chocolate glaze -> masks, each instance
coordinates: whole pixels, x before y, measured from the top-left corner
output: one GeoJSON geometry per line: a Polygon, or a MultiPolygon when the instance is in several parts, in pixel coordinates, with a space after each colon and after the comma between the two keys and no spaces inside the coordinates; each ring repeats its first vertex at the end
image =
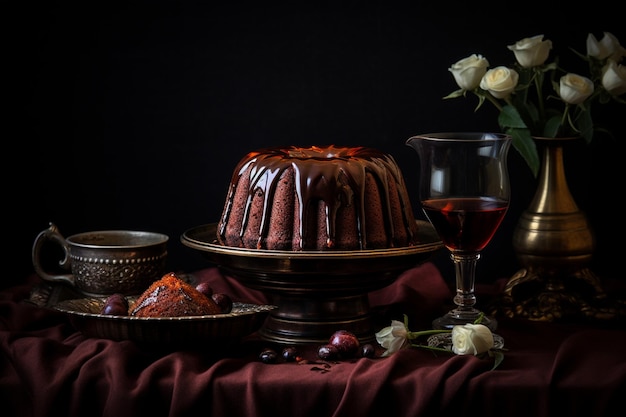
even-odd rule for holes
{"type": "Polygon", "coordinates": [[[356,204],[358,217],[357,222],[360,249],[367,249],[366,210],[366,200],[365,179],[368,172],[376,180],[379,190],[385,194],[381,200],[386,204],[383,208],[386,228],[390,237],[387,247],[393,247],[395,233],[390,204],[388,180],[393,181],[396,185],[403,213],[403,222],[409,237],[409,245],[415,243],[415,222],[402,174],[391,156],[375,149],[363,147],[340,147],[332,145],[323,147],[312,146],[307,148],[291,146],[266,148],[251,152],[244,157],[235,168],[230,184],[225,205],[218,229],[218,239],[223,242],[227,223],[232,212],[236,190],[242,176],[252,166],[240,235],[243,235],[250,216],[251,203],[255,194],[262,193],[264,200],[257,249],[263,248],[262,241],[267,236],[274,193],[278,182],[285,170],[293,168],[295,175],[295,193],[299,202],[299,236],[302,242],[300,248],[309,247],[307,239],[317,239],[317,236],[309,237],[304,227],[308,214],[317,215],[313,205],[322,200],[326,206],[326,229],[328,237],[326,248],[333,249],[335,240],[336,212],[342,204],[356,204]]]}

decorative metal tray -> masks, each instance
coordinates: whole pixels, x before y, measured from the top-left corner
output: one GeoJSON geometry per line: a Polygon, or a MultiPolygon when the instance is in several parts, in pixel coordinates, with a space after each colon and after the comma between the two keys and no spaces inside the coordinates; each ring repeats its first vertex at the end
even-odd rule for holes
{"type": "MultiPolygon", "coordinates": [[[[51,307],[67,314],[74,327],[88,337],[105,338],[115,340],[129,340],[144,343],[171,345],[192,345],[202,343],[216,343],[220,345],[227,345],[253,333],[260,328],[270,311],[276,308],[275,306],[250,304],[234,302],[232,311],[226,314],[178,317],[162,317],[152,318],[128,316],[105,315],[100,313],[105,301],[103,298],[87,297],[62,301],[51,307]]],[[[134,301],[129,296],[129,302],[134,301]]]]}

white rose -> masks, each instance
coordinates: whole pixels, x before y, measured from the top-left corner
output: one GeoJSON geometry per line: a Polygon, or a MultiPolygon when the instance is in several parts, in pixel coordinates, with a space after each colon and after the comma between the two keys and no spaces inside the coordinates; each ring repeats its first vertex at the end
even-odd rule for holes
{"type": "Polygon", "coordinates": [[[480,324],[473,324],[469,323],[462,326],[458,325],[453,327],[451,335],[453,345],[452,352],[458,355],[465,355],[469,354],[478,355],[489,351],[494,345],[494,340],[493,335],[490,329],[484,325],[480,324]]]}
{"type": "Polygon", "coordinates": [[[590,79],[573,73],[568,73],[560,78],[559,96],[567,103],[572,104],[580,104],[592,94],[594,90],[594,84],[590,79]]]}
{"type": "Polygon", "coordinates": [[[626,67],[618,64],[614,60],[609,60],[602,70],[602,86],[611,94],[617,96],[626,93],[626,67]]]}
{"type": "Polygon", "coordinates": [[[408,337],[407,330],[404,323],[393,319],[390,326],[384,328],[375,334],[376,340],[386,350],[381,356],[388,356],[404,347],[408,344],[408,337]]]}
{"type": "Polygon", "coordinates": [[[489,65],[489,62],[482,55],[472,54],[472,55],[458,61],[448,69],[454,77],[456,82],[461,89],[472,91],[479,85],[480,81],[486,72],[489,65]]]}
{"type": "Polygon", "coordinates": [[[543,40],[543,35],[539,35],[529,38],[525,38],[512,45],[507,46],[508,49],[514,52],[516,59],[521,66],[525,68],[529,68],[541,65],[547,60],[550,51],[552,47],[552,42],[549,40],[543,40]]]}
{"type": "Polygon", "coordinates": [[[587,49],[587,55],[595,58],[599,60],[610,58],[618,62],[620,61],[622,57],[626,56],[626,49],[621,46],[619,40],[612,34],[608,32],[604,32],[603,37],[599,42],[592,33],[589,33],[586,41],[587,49]]]}
{"type": "Polygon", "coordinates": [[[480,85],[482,89],[490,92],[495,98],[502,99],[508,97],[513,91],[517,85],[519,79],[519,75],[515,70],[502,66],[500,66],[487,71],[481,80],[480,85]]]}

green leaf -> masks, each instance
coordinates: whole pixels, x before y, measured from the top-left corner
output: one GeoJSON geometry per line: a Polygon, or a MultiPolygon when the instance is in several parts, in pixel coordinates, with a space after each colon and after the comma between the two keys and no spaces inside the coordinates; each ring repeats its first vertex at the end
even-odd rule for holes
{"type": "Polygon", "coordinates": [[[482,106],[485,101],[485,95],[476,93],[477,98],[478,96],[479,101],[474,111],[476,111],[482,106]]]}
{"type": "Polygon", "coordinates": [[[528,129],[518,129],[508,128],[505,132],[513,137],[512,145],[516,149],[526,162],[534,176],[537,177],[539,170],[540,163],[539,161],[539,157],[535,143],[528,129]]]}
{"type": "Polygon", "coordinates": [[[503,361],[504,357],[504,353],[501,351],[497,350],[493,352],[494,359],[494,363],[492,368],[491,369],[492,371],[496,369],[503,361]]]}
{"type": "Polygon", "coordinates": [[[459,89],[442,98],[445,99],[457,98],[460,97],[465,96],[465,94],[466,90],[462,89],[459,89]]]}
{"type": "Polygon", "coordinates": [[[543,73],[555,70],[559,67],[558,66],[557,62],[552,62],[544,66],[543,70],[541,71],[545,72],[543,73]]]}
{"type": "MultiPolygon", "coordinates": [[[[532,122],[533,126],[540,122],[540,116],[539,111],[536,106],[532,102],[528,102],[525,106],[526,107],[521,107],[525,110],[525,114],[528,119],[528,120],[532,122]]],[[[532,126],[528,126],[526,127],[532,128],[532,126]]],[[[521,116],[524,117],[524,115],[521,116]]]]}
{"type": "Polygon", "coordinates": [[[543,137],[553,138],[557,137],[561,124],[561,117],[557,115],[550,118],[546,123],[544,127],[542,134],[543,137]]]}
{"type": "Polygon", "coordinates": [[[516,108],[510,105],[505,105],[499,115],[498,120],[499,125],[503,128],[523,129],[527,127],[519,113],[516,108]]]}
{"type": "Polygon", "coordinates": [[[499,115],[498,122],[501,128],[508,134],[512,136],[513,140],[513,146],[520,154],[526,162],[535,177],[537,177],[539,169],[539,158],[534,140],[532,138],[530,131],[519,113],[515,107],[510,105],[505,105],[499,115]]]}
{"type": "Polygon", "coordinates": [[[585,140],[588,144],[592,141],[594,129],[593,127],[593,123],[590,110],[582,111],[579,115],[575,122],[578,130],[580,134],[585,140]]]}

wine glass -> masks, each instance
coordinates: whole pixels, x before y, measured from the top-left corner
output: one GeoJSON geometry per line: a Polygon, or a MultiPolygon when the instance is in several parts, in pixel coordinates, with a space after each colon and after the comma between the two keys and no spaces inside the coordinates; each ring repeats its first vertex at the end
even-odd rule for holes
{"type": "MultiPolygon", "coordinates": [[[[509,207],[510,193],[507,158],[512,139],[508,135],[497,133],[468,132],[424,134],[411,137],[405,142],[417,152],[420,159],[419,198],[422,209],[449,251],[455,267],[456,281],[455,308],[433,321],[433,329],[450,329],[454,326],[475,322],[483,313],[475,305],[475,270],[482,251],[490,241],[501,223],[509,207]]],[[[492,317],[484,316],[480,322],[494,331],[498,322],[492,317]]]]}

